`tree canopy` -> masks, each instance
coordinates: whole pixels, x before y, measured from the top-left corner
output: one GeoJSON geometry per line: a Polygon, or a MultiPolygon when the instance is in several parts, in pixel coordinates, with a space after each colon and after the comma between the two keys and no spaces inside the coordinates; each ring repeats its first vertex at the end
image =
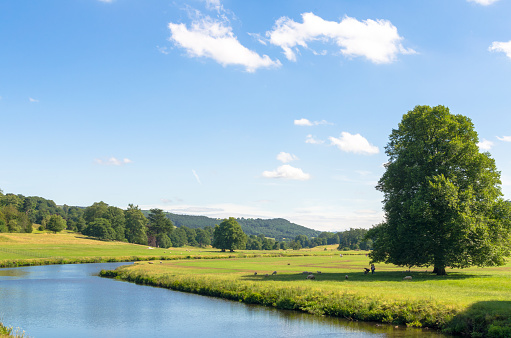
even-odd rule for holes
{"type": "Polygon", "coordinates": [[[213,243],[213,247],[226,251],[228,249],[232,252],[236,249],[244,249],[246,244],[247,238],[241,227],[238,223],[235,218],[231,217],[229,219],[225,219],[220,225],[215,226],[213,243]]]}
{"type": "Polygon", "coordinates": [[[65,220],[59,215],[54,214],[56,215],[51,215],[48,222],[46,226],[47,229],[56,233],[66,229],[67,225],[65,220]]]}
{"type": "Polygon", "coordinates": [[[384,193],[384,202],[385,221],[370,230],[367,237],[374,241],[370,256],[373,262],[384,262],[404,266],[433,266],[436,273],[445,274],[445,267],[463,268],[475,265],[480,266],[501,265],[510,253],[510,233],[511,211],[509,204],[502,199],[500,175],[493,160],[488,153],[480,153],[478,146],[478,136],[470,119],[464,116],[451,114],[445,106],[419,106],[405,114],[397,129],[392,130],[386,150],[389,160],[385,165],[385,171],[376,188],[384,193]]]}

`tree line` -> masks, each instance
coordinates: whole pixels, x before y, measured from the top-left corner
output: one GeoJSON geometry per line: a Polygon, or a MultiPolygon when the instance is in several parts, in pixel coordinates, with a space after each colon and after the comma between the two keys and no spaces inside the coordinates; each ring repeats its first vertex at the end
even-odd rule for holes
{"type": "MultiPolygon", "coordinates": [[[[213,226],[200,224],[204,227],[175,226],[167,213],[160,209],[152,209],[148,211],[144,211],[131,204],[124,210],[101,201],[87,207],[80,207],[64,205],[59,207],[51,200],[33,196],[26,197],[20,194],[16,195],[11,193],[5,194],[0,189],[0,232],[32,232],[33,224],[39,224],[39,230],[48,230],[56,233],[65,229],[78,232],[88,236],[107,241],[119,241],[165,248],[188,246],[205,247],[211,245],[217,247],[227,239],[217,242],[221,232],[217,232],[215,243],[215,231],[220,225],[213,226]]],[[[279,240],[264,233],[246,234],[242,229],[239,237],[245,238],[242,245],[238,243],[236,247],[249,250],[266,250],[312,248],[317,246],[331,244],[338,244],[339,250],[369,249],[371,241],[363,239],[367,230],[363,229],[352,229],[341,232],[321,232],[310,229],[319,236],[311,237],[301,234],[292,238],[288,238],[279,240]]],[[[241,219],[247,221],[262,224],[260,219],[241,219]]],[[[286,220],[276,219],[282,227],[287,223],[292,224],[286,220]]],[[[229,218],[241,227],[239,219],[229,218]]],[[[258,227],[260,231],[265,229],[262,225],[258,227]]]]}

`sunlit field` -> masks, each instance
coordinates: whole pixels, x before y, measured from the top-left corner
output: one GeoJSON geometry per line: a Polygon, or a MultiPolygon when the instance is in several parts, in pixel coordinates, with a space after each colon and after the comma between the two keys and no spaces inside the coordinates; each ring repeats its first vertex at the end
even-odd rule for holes
{"type": "Polygon", "coordinates": [[[511,308],[511,264],[499,267],[459,269],[448,270],[446,276],[437,276],[431,273],[431,268],[416,268],[409,271],[402,267],[377,263],[375,274],[365,273],[364,269],[370,267],[370,260],[365,251],[339,252],[335,245],[318,247],[312,249],[263,251],[237,250],[233,252],[221,252],[217,249],[188,247],[163,249],[126,243],[101,241],[88,238],[76,233],[65,232],[57,234],[37,232],[32,234],[0,233],[0,266],[6,266],[113,261],[136,261],[134,265],[123,266],[114,272],[103,272],[105,276],[119,278],[140,283],[279,308],[303,311],[315,314],[412,326],[438,328],[454,333],[482,332],[487,336],[504,337],[509,333],[511,308]],[[306,279],[311,273],[315,279],[306,279]],[[411,280],[403,278],[411,275],[411,280]]]}

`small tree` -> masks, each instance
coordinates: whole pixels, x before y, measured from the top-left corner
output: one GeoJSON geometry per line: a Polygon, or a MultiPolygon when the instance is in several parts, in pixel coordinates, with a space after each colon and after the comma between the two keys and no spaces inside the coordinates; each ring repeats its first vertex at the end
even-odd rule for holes
{"type": "Polygon", "coordinates": [[[195,230],[196,232],[196,240],[200,247],[204,247],[210,245],[211,243],[211,238],[208,232],[200,228],[195,230]]]}
{"type": "Polygon", "coordinates": [[[213,247],[220,249],[224,253],[228,248],[232,252],[236,249],[244,249],[246,244],[247,238],[241,227],[238,223],[235,218],[231,217],[229,219],[225,219],[221,224],[215,226],[213,243],[213,247]]]}
{"type": "MultiPolygon", "coordinates": [[[[171,220],[167,218],[163,210],[159,209],[151,209],[148,218],[149,222],[148,231],[148,240],[150,236],[151,238],[150,243],[155,242],[156,246],[160,246],[163,244],[158,242],[158,235],[162,234],[166,234],[168,238],[172,234],[174,226],[171,220]]],[[[160,236],[159,238],[164,238],[160,236]]]]}
{"type": "Polygon", "coordinates": [[[89,225],[83,230],[83,234],[89,236],[95,237],[99,239],[106,240],[114,240],[116,237],[116,233],[114,229],[113,229],[109,220],[102,218],[96,218],[93,222],[89,223],[89,225]]]}
{"type": "Polygon", "coordinates": [[[148,221],[140,209],[132,204],[129,204],[128,208],[125,212],[125,236],[129,243],[134,243],[144,245],[148,245],[148,241],[146,233],[146,228],[148,221]]]}
{"type": "Polygon", "coordinates": [[[65,220],[59,215],[51,215],[46,225],[46,229],[53,231],[56,235],[56,233],[66,229],[67,225],[66,220],[65,220]]]}

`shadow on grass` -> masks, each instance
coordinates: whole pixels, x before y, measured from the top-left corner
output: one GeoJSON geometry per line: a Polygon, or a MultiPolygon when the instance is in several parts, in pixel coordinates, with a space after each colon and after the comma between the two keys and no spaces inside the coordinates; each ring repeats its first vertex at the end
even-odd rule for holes
{"type": "MultiPolygon", "coordinates": [[[[315,278],[314,281],[364,282],[401,281],[409,283],[420,281],[445,280],[460,280],[474,278],[480,278],[489,277],[486,275],[479,275],[456,272],[452,272],[443,276],[438,276],[429,272],[416,272],[384,271],[373,274],[365,274],[364,272],[356,273],[352,272],[344,273],[322,273],[312,272],[315,278]],[[412,280],[404,280],[404,276],[412,276],[412,280]]],[[[281,281],[299,281],[307,279],[308,274],[299,273],[291,274],[286,273],[279,274],[271,275],[266,276],[265,274],[249,275],[241,277],[246,280],[260,281],[264,280],[281,281]]]]}
{"type": "Polygon", "coordinates": [[[511,337],[511,301],[482,301],[473,304],[464,311],[456,315],[445,327],[444,332],[459,335],[477,337],[511,337]]]}

